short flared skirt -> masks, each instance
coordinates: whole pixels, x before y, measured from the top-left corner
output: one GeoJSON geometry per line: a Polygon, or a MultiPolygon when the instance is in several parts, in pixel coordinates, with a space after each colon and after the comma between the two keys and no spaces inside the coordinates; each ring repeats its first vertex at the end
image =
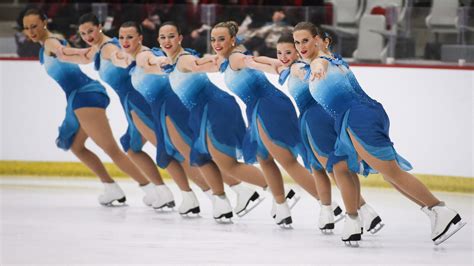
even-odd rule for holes
{"type": "Polygon", "coordinates": [[[120,137],[120,142],[124,151],[127,152],[130,150],[134,152],[140,152],[144,144],[142,140],[142,135],[139,131],[134,122],[132,118],[131,111],[135,112],[138,116],[149,128],[154,129],[154,124],[151,109],[149,105],[144,98],[138,91],[133,90],[125,94],[119,94],[121,103],[128,123],[127,131],[120,137]]]}
{"type": "Polygon", "coordinates": [[[177,95],[173,93],[174,94],[169,94],[163,97],[157,97],[155,101],[150,103],[152,111],[154,124],[154,131],[157,139],[156,156],[156,162],[159,167],[164,168],[168,167],[169,163],[173,160],[180,162],[185,161],[185,156],[181,154],[173,143],[166,120],[167,116],[171,121],[171,122],[187,145],[192,146],[192,132],[188,124],[190,115],[189,110],[185,108],[185,107],[179,99],[177,95]]]}
{"type": "MultiPolygon", "coordinates": [[[[372,103],[370,104],[362,102],[354,101],[349,109],[342,115],[336,118],[336,131],[338,135],[335,148],[335,155],[348,157],[348,165],[350,170],[356,173],[360,171],[360,163],[358,160],[358,156],[348,132],[350,132],[369,154],[380,160],[386,161],[395,160],[403,170],[411,170],[412,166],[409,162],[397,153],[389,136],[389,131],[390,121],[383,107],[380,103],[372,103]]],[[[366,163],[364,173],[374,172],[366,163]]]]}
{"type": "Polygon", "coordinates": [[[306,152],[301,139],[297,114],[292,103],[288,97],[284,96],[265,96],[254,100],[253,102],[247,104],[246,112],[249,124],[244,140],[244,158],[247,163],[252,163],[256,162],[258,157],[264,160],[268,158],[269,153],[262,140],[258,127],[257,121],[260,123],[267,137],[275,144],[291,152],[296,159],[299,156],[305,157],[306,152]]]}
{"type": "Polygon", "coordinates": [[[320,105],[315,102],[301,112],[299,119],[301,136],[306,152],[306,156],[302,158],[305,160],[305,165],[310,171],[327,169],[328,172],[332,172],[333,165],[340,161],[345,160],[348,156],[335,156],[334,151],[337,138],[337,134],[334,128],[335,121],[320,105]],[[318,156],[327,158],[327,165],[324,165],[316,159],[315,152],[318,156]]]}
{"type": "Polygon", "coordinates": [[[210,140],[213,146],[220,152],[232,158],[239,159],[242,157],[242,144],[245,134],[245,123],[242,116],[240,108],[233,96],[226,94],[220,93],[214,96],[212,95],[202,95],[198,102],[190,111],[189,126],[192,132],[192,142],[190,160],[192,166],[201,166],[211,161],[212,157],[209,151],[208,140],[210,140]]]}
{"type": "Polygon", "coordinates": [[[76,110],[82,108],[97,108],[106,109],[110,101],[105,89],[98,81],[92,81],[88,84],[67,94],[67,103],[65,117],[61,125],[58,130],[59,131],[58,136],[56,139],[56,144],[58,148],[65,150],[69,150],[80,127],[80,124],[74,112],[76,110]]]}

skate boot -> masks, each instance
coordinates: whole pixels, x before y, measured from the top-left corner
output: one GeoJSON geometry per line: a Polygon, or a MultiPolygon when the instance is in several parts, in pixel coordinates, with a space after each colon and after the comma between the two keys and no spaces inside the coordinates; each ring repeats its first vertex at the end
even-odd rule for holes
{"type": "Polygon", "coordinates": [[[425,214],[427,214],[431,221],[431,226],[432,232],[431,237],[435,245],[438,245],[445,241],[464,226],[467,222],[462,221],[460,215],[455,211],[447,207],[443,203],[433,207],[431,209],[427,207],[423,207],[422,210],[425,214]]]}
{"type": "Polygon", "coordinates": [[[355,247],[359,247],[359,243],[357,242],[361,240],[361,222],[359,216],[353,216],[346,214],[344,222],[344,226],[342,234],[342,240],[345,244],[346,246],[355,247]]]}
{"type": "Polygon", "coordinates": [[[363,227],[366,231],[372,233],[370,234],[374,234],[376,233],[382,229],[384,225],[380,217],[370,205],[366,204],[364,204],[364,205],[360,207],[359,214],[361,215],[361,219],[363,222],[363,227]]]}
{"type": "Polygon", "coordinates": [[[100,196],[99,194],[98,200],[101,205],[108,206],[114,206],[113,202],[117,201],[119,203],[125,203],[126,199],[124,192],[122,190],[118,184],[114,182],[115,183],[103,183],[104,187],[104,191],[100,196]]]}
{"type": "MultiPolygon", "coordinates": [[[[345,214],[343,213],[341,208],[335,201],[331,202],[331,206],[333,213],[334,219],[334,223],[336,223],[340,221],[344,218],[345,214]]],[[[320,200],[317,200],[321,208],[323,206],[320,200]]]]}
{"type": "Polygon", "coordinates": [[[210,201],[212,204],[213,198],[212,190],[211,189],[207,189],[209,190],[203,191],[204,193],[210,201]]]}
{"type": "Polygon", "coordinates": [[[237,195],[236,205],[234,209],[234,212],[237,216],[242,217],[248,213],[263,201],[259,194],[254,190],[247,187],[242,183],[237,184],[230,187],[237,195]]]}
{"type": "Polygon", "coordinates": [[[144,191],[145,195],[143,198],[143,203],[147,206],[152,206],[152,203],[158,199],[158,193],[154,184],[150,183],[148,183],[148,184],[144,186],[140,186],[140,188],[144,191]]]}
{"type": "Polygon", "coordinates": [[[231,219],[233,216],[231,204],[225,194],[221,195],[214,195],[213,198],[213,216],[217,223],[232,223],[231,219]]]}
{"type": "Polygon", "coordinates": [[[190,213],[198,215],[200,211],[199,203],[193,191],[192,190],[190,191],[182,191],[182,200],[181,204],[178,209],[180,215],[185,216],[186,216],[190,213]]]}
{"type": "Polygon", "coordinates": [[[333,209],[331,205],[321,205],[321,207],[318,225],[322,233],[327,234],[331,234],[333,231],[335,222],[334,220],[334,216],[333,209]]]}
{"type": "MultiPolygon", "coordinates": [[[[287,202],[289,201],[288,205],[290,209],[291,210],[296,204],[299,200],[300,200],[301,196],[297,195],[295,191],[292,189],[290,189],[287,194],[286,196],[286,200],[287,202]]],[[[271,212],[271,216],[275,219],[276,214],[276,210],[275,201],[273,201],[272,206],[271,212]]]]}
{"type": "Polygon", "coordinates": [[[152,203],[152,207],[156,210],[165,210],[165,207],[171,209],[175,207],[175,203],[173,195],[171,191],[165,184],[156,186],[157,194],[158,195],[157,200],[156,200],[152,203]]]}
{"type": "Polygon", "coordinates": [[[275,203],[276,211],[275,221],[278,226],[279,224],[282,228],[287,229],[291,229],[292,219],[289,206],[288,205],[286,201],[281,204],[275,203]]]}

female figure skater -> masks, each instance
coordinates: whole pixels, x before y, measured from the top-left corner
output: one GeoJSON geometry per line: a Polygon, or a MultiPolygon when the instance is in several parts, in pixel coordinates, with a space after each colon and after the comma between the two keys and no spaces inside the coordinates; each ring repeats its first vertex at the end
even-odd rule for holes
{"type": "MultiPolygon", "coordinates": [[[[292,34],[288,33],[281,36],[277,43],[277,59],[265,57],[247,58],[247,66],[259,69],[266,72],[280,75],[279,82],[282,85],[288,80],[287,84],[289,92],[294,99],[299,109],[299,124],[302,140],[306,150],[305,164],[315,177],[316,184],[321,201],[321,210],[319,220],[319,227],[323,232],[327,231],[331,231],[334,227],[336,213],[330,208],[336,203],[331,203],[331,186],[329,178],[326,173],[325,169],[328,159],[334,151],[334,147],[337,137],[334,127],[334,120],[326,112],[312,97],[309,91],[309,85],[307,81],[304,81],[304,77],[310,66],[304,62],[299,60],[298,52],[296,50],[292,34]]],[[[360,196],[360,209],[364,222],[364,227],[367,231],[375,233],[382,228],[381,220],[378,214],[360,196]]],[[[312,52],[307,54],[310,58],[316,55],[312,52]]],[[[343,160],[343,157],[336,157],[332,160],[343,160]]],[[[330,171],[330,175],[334,178],[332,171],[330,171]]]]}
{"type": "MultiPolygon", "coordinates": [[[[90,45],[96,56],[88,56],[79,49],[63,48],[61,59],[80,63],[82,61],[88,62],[87,58],[94,58],[96,68],[99,72],[100,77],[114,89],[119,97],[128,122],[128,130],[121,139],[123,147],[130,157],[147,175],[157,185],[148,189],[158,190],[158,198],[153,202],[146,202],[147,205],[151,205],[156,209],[174,206],[174,200],[170,190],[164,183],[152,159],[142,151],[143,145],[148,141],[157,146],[155,130],[154,115],[149,105],[141,94],[135,90],[132,84],[128,66],[133,62],[136,55],[143,50],[148,49],[141,45],[142,37],[140,27],[133,22],[126,22],[120,28],[120,44],[116,37],[112,39],[102,33],[100,24],[93,13],[82,15],[79,22],[79,31],[84,41],[90,45]],[[121,44],[125,52],[122,53],[121,44]]],[[[183,201],[178,209],[180,214],[200,213],[199,202],[190,187],[185,173],[182,166],[186,167],[188,164],[180,164],[176,161],[166,157],[158,145],[157,160],[159,165],[168,170],[182,192],[183,201]]],[[[196,175],[197,171],[187,167],[189,175],[193,176],[196,183],[205,190],[210,189],[203,179],[196,175]]]]}
{"type": "MultiPolygon", "coordinates": [[[[188,125],[189,117],[189,112],[171,88],[167,74],[161,71],[161,65],[169,62],[165,54],[157,48],[140,51],[136,56],[136,65],[130,71],[133,86],[142,94],[150,105],[153,113],[158,141],[162,145],[158,145],[157,158],[158,163],[161,167],[165,167],[172,161],[179,161],[183,167],[194,176],[199,176],[200,186],[206,194],[212,196],[210,188],[202,177],[197,168],[190,166],[190,153],[189,146],[191,145],[192,133],[188,125]],[[179,152],[173,142],[181,143],[177,146],[185,148],[179,152]],[[150,65],[154,60],[155,64],[150,65]]],[[[252,201],[256,201],[259,197],[258,193],[254,190],[247,187],[242,182],[227,175],[223,175],[224,182],[236,193],[237,199],[234,211],[238,216],[243,216],[257,205],[249,206],[252,201]]]]}
{"type": "MultiPolygon", "coordinates": [[[[335,120],[337,135],[335,155],[347,156],[347,160],[340,161],[334,164],[335,175],[345,203],[347,215],[345,220],[342,240],[350,245],[352,241],[360,241],[360,231],[361,223],[357,211],[360,194],[358,187],[358,180],[344,174],[348,169],[353,172],[359,172],[359,156],[372,168],[379,172],[397,188],[416,203],[422,206],[422,210],[430,217],[432,228],[432,239],[437,246],[465,225],[458,213],[447,207],[440,201],[414,176],[405,171],[411,169],[411,165],[396,152],[388,136],[389,120],[381,104],[373,100],[369,101],[354,90],[353,86],[347,76],[349,70],[341,60],[335,59],[330,55],[321,53],[311,62],[310,91],[313,97],[335,120]]],[[[310,23],[304,22],[295,26],[293,33],[297,50],[303,55],[315,45],[318,32],[316,27],[310,23]]]]}
{"type": "Polygon", "coordinates": [[[244,156],[247,162],[253,162],[257,160],[260,164],[270,187],[276,203],[275,208],[276,213],[275,222],[280,225],[290,225],[292,221],[289,207],[285,198],[282,175],[274,160],[279,162],[295,181],[311,195],[319,201],[319,198],[315,183],[309,172],[296,161],[297,154],[304,156],[304,150],[299,133],[296,112],[289,98],[271,84],[262,72],[248,67],[246,63],[246,49],[236,43],[236,35],[238,28],[235,22],[222,22],[214,26],[211,33],[211,45],[221,60],[220,69],[224,74],[226,85],[243,100],[247,107],[246,113],[249,124],[244,145],[244,156]]]}
{"type": "MultiPolygon", "coordinates": [[[[161,48],[171,62],[166,68],[169,75],[169,81],[172,89],[177,95],[186,108],[190,111],[189,125],[193,133],[191,145],[185,145],[184,141],[173,143],[180,152],[186,153],[190,152],[190,161],[192,165],[199,166],[214,194],[213,206],[215,219],[232,218],[232,210],[224,192],[222,174],[266,188],[266,183],[260,171],[255,167],[240,163],[236,160],[241,155],[242,139],[246,129],[238,106],[234,98],[218,88],[210,81],[205,73],[194,73],[201,71],[199,64],[203,61],[197,57],[191,52],[181,47],[182,36],[178,26],[172,22],[168,22],[161,25],[158,40],[161,48]]],[[[256,201],[259,196],[257,192],[249,201],[256,201]]],[[[160,58],[151,58],[151,64],[156,64],[155,60],[160,60],[160,58]]],[[[170,129],[175,127],[171,125],[170,129]]]]}
{"type": "MultiPolygon", "coordinates": [[[[59,130],[59,136],[56,141],[57,146],[65,150],[71,150],[80,160],[100,178],[104,185],[104,193],[100,195],[98,199],[100,204],[109,205],[116,201],[124,203],[126,199],[122,190],[116,182],[110,177],[100,159],[91,151],[85,147],[85,141],[89,137],[110,156],[114,163],[123,171],[137,181],[142,188],[149,185],[149,181],[119,148],[114,140],[112,132],[106,116],[105,109],[109,103],[109,99],[103,86],[98,82],[91,79],[82,72],[77,65],[60,61],[56,56],[55,52],[68,44],[61,36],[53,35],[47,28],[47,18],[39,9],[30,9],[23,15],[23,22],[24,30],[31,40],[38,42],[43,46],[40,52],[40,63],[44,65],[47,73],[60,85],[66,95],[67,101],[66,116],[59,130]]],[[[156,196],[146,191],[145,200],[156,196]]]]}

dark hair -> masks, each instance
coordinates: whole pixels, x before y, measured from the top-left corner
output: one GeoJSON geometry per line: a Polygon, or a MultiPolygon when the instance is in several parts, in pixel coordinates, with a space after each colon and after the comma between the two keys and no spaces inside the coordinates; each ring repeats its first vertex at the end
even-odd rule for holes
{"type": "Polygon", "coordinates": [[[328,31],[324,31],[322,32],[320,37],[321,37],[323,41],[326,39],[330,40],[329,41],[329,48],[332,49],[334,40],[333,39],[331,35],[330,35],[328,31]]]}
{"type": "Polygon", "coordinates": [[[293,32],[301,30],[306,30],[310,32],[313,36],[321,36],[321,30],[311,22],[300,22],[294,27],[293,32]]]}
{"type": "Polygon", "coordinates": [[[35,15],[39,16],[41,20],[46,20],[48,19],[46,13],[41,10],[37,8],[31,8],[27,10],[26,10],[24,14],[23,13],[23,18],[30,15],[35,15]]]}
{"type": "Polygon", "coordinates": [[[294,41],[293,36],[291,32],[284,32],[279,38],[277,42],[277,44],[282,43],[290,43],[294,45],[294,41]]]}
{"type": "Polygon", "coordinates": [[[137,22],[133,21],[129,21],[122,23],[120,27],[121,28],[125,28],[134,27],[139,35],[142,35],[142,29],[141,27],[137,22]]]}
{"type": "Polygon", "coordinates": [[[159,26],[158,32],[162,27],[167,26],[171,26],[175,27],[179,35],[182,35],[182,33],[181,29],[176,22],[172,21],[167,21],[163,23],[159,26]]]}
{"type": "Polygon", "coordinates": [[[97,17],[94,13],[86,13],[80,17],[78,22],[80,26],[81,25],[89,22],[96,26],[99,26],[100,24],[100,23],[97,17]]]}
{"type": "Polygon", "coordinates": [[[221,22],[216,24],[213,28],[213,29],[222,27],[227,28],[231,37],[235,37],[236,36],[239,29],[238,24],[234,21],[227,21],[225,22],[221,22]]]}

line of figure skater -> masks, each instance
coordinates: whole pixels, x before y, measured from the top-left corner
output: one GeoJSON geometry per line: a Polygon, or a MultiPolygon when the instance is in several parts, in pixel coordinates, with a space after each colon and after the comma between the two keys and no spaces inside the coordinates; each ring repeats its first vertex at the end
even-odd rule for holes
{"type": "Polygon", "coordinates": [[[183,216],[200,214],[200,204],[189,183],[193,181],[208,197],[212,204],[214,220],[228,223],[234,215],[243,216],[260,203],[265,192],[273,198],[270,215],[277,225],[287,228],[292,224],[291,209],[301,197],[293,190],[285,190],[282,174],[277,163],[308,193],[319,203],[318,228],[325,234],[332,233],[336,222],[343,219],[342,241],[348,246],[357,246],[364,231],[375,233],[383,227],[382,219],[362,197],[358,174],[380,173],[395,189],[419,206],[431,222],[431,238],[437,246],[465,225],[459,214],[437,198],[415,177],[406,171],[411,169],[411,164],[397,153],[389,137],[389,119],[382,105],[364,92],[347,63],[330,49],[332,38],[309,22],[301,22],[278,40],[276,58],[251,56],[237,37],[238,25],[232,21],[215,24],[211,32],[211,45],[216,54],[200,57],[191,49],[183,48],[181,30],[175,22],[162,23],[157,37],[160,47],[143,47],[140,25],[132,21],[121,24],[118,38],[106,37],[96,16],[90,12],[79,19],[79,34],[90,47],[83,49],[69,47],[64,39],[48,30],[46,17],[40,9],[29,9],[23,17],[24,30],[30,39],[43,45],[39,57],[48,75],[56,81],[66,94],[67,105],[65,118],[60,127],[56,143],[59,148],[71,151],[99,177],[104,186],[104,192],[98,197],[99,203],[108,206],[126,201],[125,194],[106,170],[97,155],[84,146],[86,139],[91,138],[113,161],[120,169],[135,180],[144,193],[143,202],[154,209],[161,210],[175,207],[174,196],[164,182],[156,165],[168,172],[182,192],[182,200],[177,210],[183,216]],[[123,152],[114,139],[105,111],[110,101],[104,87],[81,71],[78,65],[93,63],[102,81],[108,84],[118,95],[129,127],[120,139],[123,152]],[[222,72],[226,87],[245,103],[246,124],[236,99],[210,81],[206,73],[222,72]],[[265,76],[265,72],[279,75],[280,84],[287,87],[298,108],[298,114],[289,97],[273,85],[265,76]],[[331,198],[331,178],[341,192],[346,213],[331,198]],[[147,141],[156,146],[156,159],[152,158],[141,149],[147,141]],[[226,195],[224,183],[237,195],[233,209],[226,195]],[[304,166],[298,162],[297,157],[303,158],[304,166]]]}

